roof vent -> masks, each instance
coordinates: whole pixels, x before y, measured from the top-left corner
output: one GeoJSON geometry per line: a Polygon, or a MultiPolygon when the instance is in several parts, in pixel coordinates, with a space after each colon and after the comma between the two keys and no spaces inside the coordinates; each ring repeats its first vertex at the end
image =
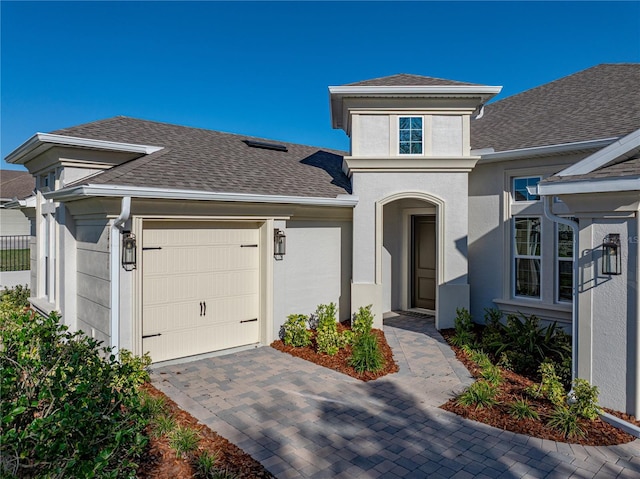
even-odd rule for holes
{"type": "Polygon", "coordinates": [[[265,149],[272,150],[287,152],[288,148],[284,145],[280,144],[264,142],[251,140],[243,140],[249,147],[265,149]]]}

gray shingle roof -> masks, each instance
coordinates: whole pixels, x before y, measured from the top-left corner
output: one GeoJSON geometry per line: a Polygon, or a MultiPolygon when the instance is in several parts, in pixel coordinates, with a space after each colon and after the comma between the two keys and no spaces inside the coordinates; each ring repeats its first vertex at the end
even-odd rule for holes
{"type": "Polygon", "coordinates": [[[178,189],[187,189],[214,192],[317,197],[333,197],[351,192],[350,182],[342,171],[343,152],[281,142],[274,142],[287,146],[288,152],[249,147],[243,140],[252,140],[275,143],[269,140],[125,117],[116,117],[51,132],[61,135],[164,147],[164,149],[108,170],[81,183],[101,184],[178,189]]]}
{"type": "Polygon", "coordinates": [[[553,176],[545,179],[544,183],[554,183],[562,181],[566,182],[575,181],[581,181],[595,179],[604,179],[623,178],[640,177],[640,157],[635,157],[599,168],[587,174],[566,176],[553,176]]]}
{"type": "Polygon", "coordinates": [[[624,136],[640,127],[640,64],[601,64],[485,106],[484,118],[471,121],[471,136],[472,148],[493,148],[500,151],[624,136]]]}
{"type": "Polygon", "coordinates": [[[31,194],[35,187],[35,179],[29,172],[16,170],[0,170],[0,197],[4,199],[11,199],[16,198],[21,199],[25,198],[31,194]]]}
{"type": "Polygon", "coordinates": [[[383,77],[347,84],[343,86],[457,86],[479,86],[478,84],[462,82],[457,81],[431,77],[409,74],[398,74],[390,76],[383,77]]]}

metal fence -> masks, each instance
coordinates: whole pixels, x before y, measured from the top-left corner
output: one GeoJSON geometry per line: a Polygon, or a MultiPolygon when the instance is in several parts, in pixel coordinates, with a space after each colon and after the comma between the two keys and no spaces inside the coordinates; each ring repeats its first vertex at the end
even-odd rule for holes
{"type": "Polygon", "coordinates": [[[0,236],[0,271],[22,271],[30,269],[30,254],[29,245],[31,236],[27,235],[12,235],[10,236],[0,236]]]}

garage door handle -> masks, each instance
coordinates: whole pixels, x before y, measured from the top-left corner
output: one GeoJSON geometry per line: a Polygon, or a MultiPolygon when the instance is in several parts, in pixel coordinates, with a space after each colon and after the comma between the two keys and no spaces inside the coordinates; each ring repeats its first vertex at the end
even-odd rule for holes
{"type": "Polygon", "coordinates": [[[253,318],[255,319],[243,320],[239,322],[242,323],[254,322],[258,321],[258,318],[253,318]]]}
{"type": "Polygon", "coordinates": [[[200,307],[200,316],[204,315],[203,314],[203,303],[201,302],[199,303],[200,307]]]}
{"type": "Polygon", "coordinates": [[[206,316],[206,309],[207,307],[206,302],[203,302],[204,310],[203,315],[206,316]]]}
{"type": "Polygon", "coordinates": [[[152,337],[161,336],[161,333],[157,333],[155,334],[147,335],[143,335],[142,338],[143,339],[152,337]]]}
{"type": "Polygon", "coordinates": [[[243,244],[239,246],[243,248],[246,247],[258,247],[258,244],[243,244]]]}
{"type": "Polygon", "coordinates": [[[163,248],[161,247],[143,247],[142,249],[143,251],[150,250],[160,250],[163,248]]]}

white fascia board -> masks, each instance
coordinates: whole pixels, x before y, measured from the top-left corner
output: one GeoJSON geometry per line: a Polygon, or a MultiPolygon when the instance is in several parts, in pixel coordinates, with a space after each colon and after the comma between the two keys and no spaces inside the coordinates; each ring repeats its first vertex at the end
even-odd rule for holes
{"type": "Polygon", "coordinates": [[[615,137],[609,138],[585,141],[535,147],[494,152],[482,153],[482,150],[472,150],[472,153],[481,154],[481,159],[479,163],[483,164],[528,157],[542,155],[550,155],[560,153],[566,153],[574,151],[578,151],[588,149],[601,148],[605,147],[619,139],[615,137]]]}
{"type": "Polygon", "coordinates": [[[163,147],[101,140],[92,139],[45,133],[37,133],[6,156],[6,162],[17,164],[22,164],[32,157],[34,153],[40,153],[54,146],[78,147],[83,148],[101,150],[133,153],[142,154],[149,154],[163,149],[163,147]]]}
{"type": "Polygon", "coordinates": [[[16,199],[6,203],[2,205],[3,208],[8,209],[32,208],[36,208],[36,196],[31,196],[21,200],[16,199]]]}
{"type": "Polygon", "coordinates": [[[330,116],[333,128],[341,128],[339,119],[341,119],[343,111],[342,102],[344,98],[365,97],[404,96],[454,96],[467,97],[480,96],[481,103],[485,103],[502,91],[503,86],[490,86],[480,85],[476,86],[468,85],[447,85],[429,86],[425,86],[329,86],[330,110],[330,116]]]}
{"type": "Polygon", "coordinates": [[[640,178],[637,177],[633,178],[619,178],[597,179],[573,181],[560,181],[548,183],[542,183],[538,184],[538,193],[543,196],[586,193],[601,193],[612,192],[635,191],[640,191],[640,178]]]}
{"type": "Polygon", "coordinates": [[[331,95],[349,96],[356,96],[399,95],[429,95],[433,94],[438,95],[450,94],[457,95],[476,95],[480,94],[487,95],[496,95],[502,90],[502,86],[486,86],[482,85],[478,86],[466,85],[448,85],[430,86],[425,86],[329,86],[329,91],[331,95]]]}
{"type": "Polygon", "coordinates": [[[609,163],[625,157],[630,157],[640,152],[640,129],[639,129],[614,142],[601,150],[556,174],[556,176],[567,176],[587,174],[609,163]]]}
{"type": "Polygon", "coordinates": [[[84,185],[56,191],[44,194],[45,198],[57,201],[65,201],[79,199],[85,197],[118,197],[129,196],[133,198],[167,199],[178,200],[214,201],[227,202],[260,203],[274,203],[319,206],[354,207],[358,202],[358,197],[353,195],[339,195],[334,198],[308,197],[276,195],[267,195],[211,192],[175,189],[150,188],[110,185],[84,185]]]}

